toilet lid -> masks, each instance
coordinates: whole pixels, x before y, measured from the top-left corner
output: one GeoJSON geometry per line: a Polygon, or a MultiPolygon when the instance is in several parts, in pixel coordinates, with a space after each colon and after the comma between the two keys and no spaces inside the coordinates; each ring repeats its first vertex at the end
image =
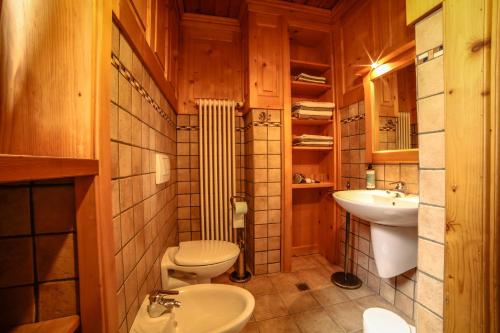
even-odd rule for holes
{"type": "Polygon", "coordinates": [[[410,327],[408,323],[402,318],[396,314],[391,311],[381,308],[369,308],[363,312],[363,317],[364,327],[369,328],[369,332],[399,333],[410,333],[410,327]]]}
{"type": "Polygon", "coordinates": [[[178,252],[175,254],[174,259],[176,264],[182,266],[199,266],[216,264],[233,259],[239,254],[239,247],[233,243],[224,241],[210,240],[199,240],[195,241],[180,242],[178,252]]]}

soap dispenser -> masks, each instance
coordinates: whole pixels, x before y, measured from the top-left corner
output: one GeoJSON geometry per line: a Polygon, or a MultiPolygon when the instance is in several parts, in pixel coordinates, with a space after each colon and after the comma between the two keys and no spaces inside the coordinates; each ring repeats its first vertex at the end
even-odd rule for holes
{"type": "Polygon", "coordinates": [[[375,189],[375,171],[372,166],[372,164],[370,164],[369,163],[368,168],[366,171],[366,188],[369,189],[375,189]]]}

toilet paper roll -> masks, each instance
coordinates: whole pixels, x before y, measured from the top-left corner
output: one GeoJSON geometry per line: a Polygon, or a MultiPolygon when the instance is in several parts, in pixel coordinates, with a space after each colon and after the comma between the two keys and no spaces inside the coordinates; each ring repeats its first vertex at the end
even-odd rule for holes
{"type": "Polygon", "coordinates": [[[245,226],[245,214],[246,214],[248,210],[247,203],[245,202],[236,202],[233,209],[233,228],[244,228],[245,226]]]}

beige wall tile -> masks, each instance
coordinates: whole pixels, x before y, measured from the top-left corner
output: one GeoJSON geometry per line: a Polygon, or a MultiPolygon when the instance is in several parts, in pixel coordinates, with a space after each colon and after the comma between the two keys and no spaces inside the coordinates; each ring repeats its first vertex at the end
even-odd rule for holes
{"type": "Polygon", "coordinates": [[[62,185],[60,186],[35,186],[32,191],[33,195],[33,211],[35,223],[35,233],[74,231],[75,225],[75,199],[73,186],[62,185]]]}
{"type": "Polygon", "coordinates": [[[443,332],[443,319],[437,316],[433,313],[424,307],[417,303],[415,305],[415,317],[416,325],[418,328],[418,332],[427,333],[438,333],[443,332]]]}
{"type": "Polygon", "coordinates": [[[433,242],[423,239],[419,239],[418,244],[418,266],[419,270],[423,271],[439,279],[443,280],[444,266],[444,245],[433,242]]]}
{"type": "Polygon", "coordinates": [[[444,89],[444,85],[443,56],[434,59],[417,66],[417,94],[419,99],[440,93],[442,93],[444,89]]]}
{"type": "Polygon", "coordinates": [[[41,321],[53,319],[77,314],[78,310],[77,297],[77,283],[74,281],[60,281],[58,282],[48,282],[39,285],[39,318],[41,321]]]}
{"type": "Polygon", "coordinates": [[[418,231],[420,236],[433,240],[437,242],[444,243],[445,223],[445,210],[444,208],[425,205],[420,204],[419,208],[418,219],[418,231]]]}
{"type": "Polygon", "coordinates": [[[418,118],[418,130],[420,133],[425,132],[444,130],[444,93],[417,100],[418,118]]]}
{"type": "Polygon", "coordinates": [[[3,267],[0,271],[0,288],[6,287],[33,283],[34,279],[33,266],[33,260],[32,237],[21,237],[19,238],[12,238],[0,239],[0,267],[3,267]]]}
{"type": "Polygon", "coordinates": [[[402,312],[411,319],[413,316],[413,310],[414,304],[413,300],[401,292],[400,291],[396,291],[395,298],[395,302],[394,304],[396,308],[402,312]]]}
{"type": "Polygon", "coordinates": [[[441,9],[428,16],[424,19],[416,24],[415,27],[416,53],[417,55],[443,44],[443,18],[442,11],[441,9]]]}
{"type": "Polygon", "coordinates": [[[440,316],[442,316],[443,312],[443,282],[437,280],[422,273],[418,273],[418,280],[416,292],[416,300],[440,316]]]}
{"type": "Polygon", "coordinates": [[[118,148],[119,158],[119,173],[120,177],[126,177],[131,175],[132,171],[132,147],[128,145],[122,144],[120,143],[118,148]]]}
{"type": "Polygon", "coordinates": [[[419,134],[419,162],[421,168],[444,168],[445,150],[445,139],[444,132],[436,132],[438,133],[419,134]]]}
{"type": "Polygon", "coordinates": [[[0,302],[0,310],[2,314],[0,317],[0,327],[5,327],[22,324],[31,323],[35,321],[35,309],[34,288],[30,286],[23,287],[7,288],[6,289],[0,288],[0,299],[5,300],[16,300],[12,302],[4,301],[0,302]]]}
{"type": "Polygon", "coordinates": [[[420,170],[420,202],[442,206],[444,206],[445,200],[445,170],[420,170]]]}

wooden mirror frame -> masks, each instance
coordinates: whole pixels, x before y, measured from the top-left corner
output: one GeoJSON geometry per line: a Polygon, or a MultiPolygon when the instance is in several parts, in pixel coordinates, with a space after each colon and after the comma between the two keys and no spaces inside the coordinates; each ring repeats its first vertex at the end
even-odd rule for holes
{"type": "Polygon", "coordinates": [[[373,80],[394,71],[407,66],[415,62],[416,53],[414,40],[391,53],[379,61],[380,64],[374,69],[370,70],[364,77],[363,81],[364,89],[365,113],[365,126],[366,154],[365,159],[366,163],[418,163],[419,156],[419,152],[418,148],[414,149],[400,150],[391,150],[377,151],[374,146],[378,140],[378,131],[373,128],[378,122],[374,108],[374,87],[373,80]]]}

